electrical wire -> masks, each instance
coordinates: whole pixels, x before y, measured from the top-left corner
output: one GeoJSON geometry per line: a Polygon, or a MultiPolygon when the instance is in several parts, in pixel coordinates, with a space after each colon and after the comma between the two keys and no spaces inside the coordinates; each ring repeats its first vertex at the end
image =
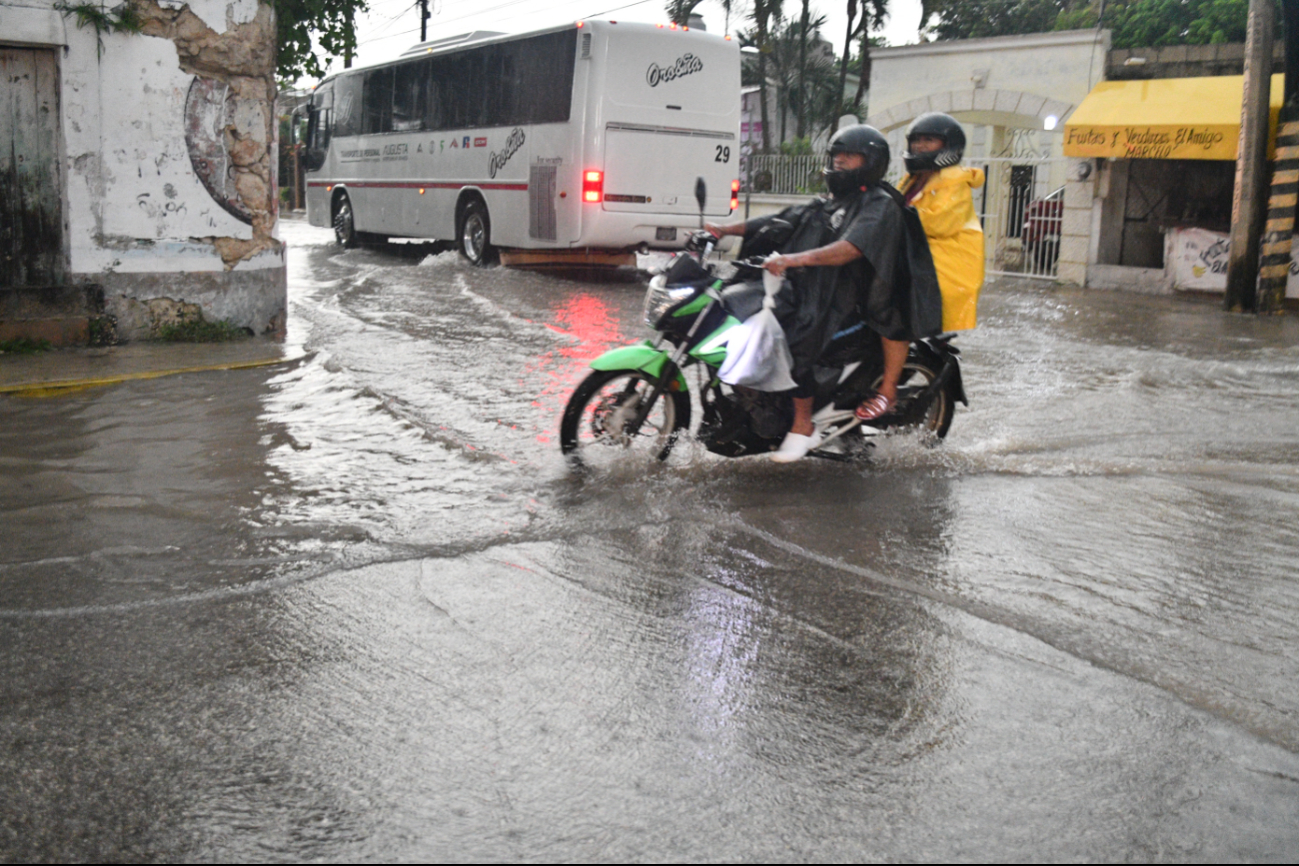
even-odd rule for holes
{"type": "Polygon", "coordinates": [[[390,27],[400,18],[404,16],[418,5],[418,0],[415,2],[403,8],[396,14],[392,16],[380,27],[375,32],[375,36],[377,36],[390,27]]]}

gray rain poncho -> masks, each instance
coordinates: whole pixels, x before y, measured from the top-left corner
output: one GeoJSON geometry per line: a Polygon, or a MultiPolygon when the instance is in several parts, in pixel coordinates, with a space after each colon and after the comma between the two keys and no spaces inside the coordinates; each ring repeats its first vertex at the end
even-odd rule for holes
{"type": "Polygon", "coordinates": [[[843,198],[821,199],[747,222],[741,257],[768,251],[750,248],[755,234],[773,219],[783,219],[795,226],[792,235],[778,249],[785,255],[817,248],[844,239],[862,252],[863,257],[845,265],[792,269],[787,272],[787,287],[777,298],[776,314],[784,329],[792,356],[794,379],[805,377],[836,331],[859,320],[885,338],[908,341],[937,334],[941,327],[941,298],[927,242],[915,210],[902,204],[900,194],[883,183],[843,198]]]}

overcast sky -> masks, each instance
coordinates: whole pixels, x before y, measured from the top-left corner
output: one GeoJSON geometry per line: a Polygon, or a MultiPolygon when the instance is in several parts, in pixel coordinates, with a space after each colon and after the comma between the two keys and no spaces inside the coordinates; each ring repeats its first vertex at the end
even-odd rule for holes
{"type": "MultiPolygon", "coordinates": [[[[630,21],[667,22],[664,0],[485,0],[430,0],[429,39],[450,36],[474,30],[488,30],[515,33],[590,17],[630,21]]],[[[413,0],[370,0],[371,12],[357,22],[359,47],[356,65],[367,65],[397,56],[419,40],[419,18],[413,0]]],[[[882,33],[891,45],[915,43],[921,0],[890,0],[893,13],[882,33]]],[[[814,0],[812,9],[828,18],[822,34],[837,46],[841,46],[846,19],[844,0],[814,0]]],[[[704,0],[696,10],[702,13],[709,32],[722,32],[726,26],[725,12],[718,0],[704,0]]],[[[741,20],[730,20],[730,32],[749,28],[741,13],[741,20]]],[[[784,0],[788,12],[796,16],[802,5],[796,0],[784,0]]],[[[734,0],[736,10],[750,8],[750,0],[734,0]]],[[[341,67],[341,61],[335,61],[335,69],[341,67]]]]}

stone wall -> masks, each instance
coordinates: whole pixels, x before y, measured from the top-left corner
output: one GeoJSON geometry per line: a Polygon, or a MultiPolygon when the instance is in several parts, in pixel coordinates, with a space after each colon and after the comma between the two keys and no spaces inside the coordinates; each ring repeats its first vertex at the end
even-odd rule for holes
{"type": "MultiPolygon", "coordinates": [[[[1245,45],[1240,43],[1209,45],[1190,45],[1120,49],[1110,50],[1106,65],[1106,80],[1147,80],[1151,79],[1243,75],[1245,45]]],[[[1284,72],[1284,42],[1279,37],[1274,45],[1272,70],[1274,74],[1284,72]]]]}
{"type": "Polygon", "coordinates": [[[97,34],[54,9],[53,0],[34,0],[19,7],[6,7],[6,42],[59,47],[65,233],[69,280],[103,287],[105,313],[116,319],[118,339],[146,338],[160,321],[149,311],[169,309],[169,304],[195,305],[209,321],[225,320],[256,333],[281,333],[286,312],[283,245],[276,238],[274,16],[270,6],[257,0],[131,0],[144,22],[144,33],[97,34]]]}

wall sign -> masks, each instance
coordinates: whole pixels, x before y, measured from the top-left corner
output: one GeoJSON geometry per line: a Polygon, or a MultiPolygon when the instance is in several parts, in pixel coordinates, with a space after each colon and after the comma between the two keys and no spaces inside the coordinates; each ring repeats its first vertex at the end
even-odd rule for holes
{"type": "Polygon", "coordinates": [[[1239,125],[1149,126],[1116,126],[1068,125],[1065,132],[1064,153],[1068,156],[1130,158],[1235,160],[1239,131],[1239,125]]]}

